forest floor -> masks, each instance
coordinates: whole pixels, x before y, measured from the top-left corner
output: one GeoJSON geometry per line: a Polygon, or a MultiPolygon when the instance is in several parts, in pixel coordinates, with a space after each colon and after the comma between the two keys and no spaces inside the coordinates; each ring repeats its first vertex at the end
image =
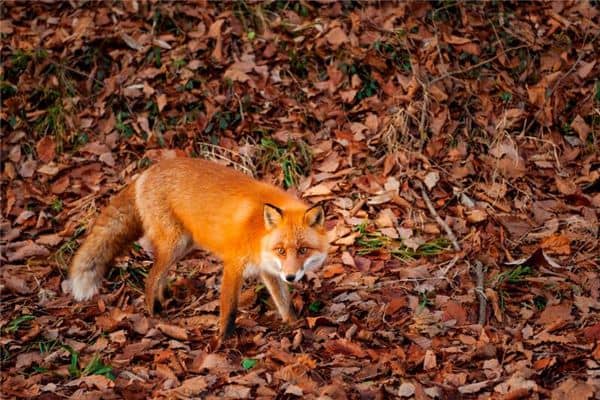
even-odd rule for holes
{"type": "Polygon", "coordinates": [[[7,0],[0,4],[2,199],[0,293],[1,391],[3,398],[231,398],[600,399],[600,71],[599,8],[587,1],[523,2],[329,2],[241,1],[230,3],[137,1],[109,2],[19,2],[7,0]],[[210,255],[196,251],[170,272],[171,299],[162,313],[153,317],[144,312],[144,278],[153,261],[139,242],[115,262],[95,299],[77,304],[61,287],[70,260],[102,206],[127,183],[156,160],[179,155],[213,159],[293,191],[311,203],[323,200],[332,249],[324,267],[293,287],[293,302],[299,321],[283,326],[264,287],[252,281],[245,284],[235,338],[218,351],[212,347],[217,330],[220,262],[210,255]]]}

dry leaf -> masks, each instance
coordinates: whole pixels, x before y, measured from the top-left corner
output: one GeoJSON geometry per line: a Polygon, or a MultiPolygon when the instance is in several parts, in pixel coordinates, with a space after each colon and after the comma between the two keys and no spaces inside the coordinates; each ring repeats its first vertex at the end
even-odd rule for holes
{"type": "Polygon", "coordinates": [[[157,330],[158,329],[167,336],[180,340],[184,341],[188,341],[188,335],[186,329],[175,325],[171,325],[162,323],[160,323],[156,325],[157,330]]]}
{"type": "Polygon", "coordinates": [[[570,240],[566,236],[562,235],[553,235],[544,239],[540,244],[541,248],[549,254],[567,255],[571,254],[570,240]]]}
{"type": "Polygon", "coordinates": [[[53,160],[55,156],[55,151],[56,145],[52,137],[48,136],[44,136],[43,138],[39,140],[36,146],[36,151],[38,155],[39,160],[45,163],[47,163],[53,160]]]}
{"type": "Polygon", "coordinates": [[[340,27],[336,27],[331,30],[330,30],[326,36],[328,43],[332,45],[333,49],[336,49],[341,45],[347,42],[348,38],[344,31],[340,27]]]}

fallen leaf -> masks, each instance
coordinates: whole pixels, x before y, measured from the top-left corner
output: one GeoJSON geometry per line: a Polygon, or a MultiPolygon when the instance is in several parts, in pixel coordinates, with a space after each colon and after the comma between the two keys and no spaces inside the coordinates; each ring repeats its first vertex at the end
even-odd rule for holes
{"type": "Polygon", "coordinates": [[[482,381],[480,382],[479,382],[463,385],[458,388],[458,391],[462,394],[469,394],[476,393],[480,391],[484,388],[490,385],[493,382],[487,381],[482,381]]]}
{"type": "Polygon", "coordinates": [[[180,340],[184,341],[188,341],[188,334],[186,329],[178,326],[168,324],[160,323],[156,325],[157,330],[158,329],[167,336],[180,340]]]}
{"type": "Polygon", "coordinates": [[[121,33],[121,37],[126,44],[132,49],[136,50],[140,50],[144,47],[133,38],[125,33],[121,33]]]}
{"type": "Polygon", "coordinates": [[[585,143],[591,131],[591,129],[583,119],[580,115],[577,115],[571,123],[571,128],[576,131],[581,141],[585,143]]]}
{"type": "Polygon", "coordinates": [[[551,400],[568,400],[575,399],[582,400],[593,399],[596,391],[593,385],[576,379],[572,377],[567,377],[567,379],[561,383],[558,387],[551,392],[551,400]]]}
{"type": "Polygon", "coordinates": [[[162,95],[158,95],[156,99],[156,102],[159,112],[162,112],[167,103],[167,96],[164,94],[160,94],[162,95]]]}
{"type": "Polygon", "coordinates": [[[547,327],[548,326],[554,324],[558,321],[570,321],[574,318],[571,312],[572,307],[570,303],[565,303],[558,305],[547,306],[542,312],[537,322],[547,327]]]}
{"type": "Polygon", "coordinates": [[[332,45],[333,49],[336,49],[341,45],[347,42],[348,38],[344,31],[339,27],[335,27],[328,32],[326,36],[326,41],[327,39],[328,43],[332,45]]]}
{"type": "Polygon", "coordinates": [[[53,160],[55,156],[55,151],[56,145],[54,141],[51,136],[45,136],[39,140],[36,146],[36,151],[38,155],[39,160],[45,163],[47,163],[53,160]]]}
{"type": "Polygon", "coordinates": [[[239,385],[228,385],[224,387],[224,391],[223,398],[241,399],[245,399],[250,398],[251,389],[245,386],[239,385]]]}
{"type": "Polygon", "coordinates": [[[437,366],[437,362],[435,354],[432,350],[427,350],[425,354],[424,360],[423,363],[423,369],[427,371],[427,370],[431,370],[436,368],[437,366]]]}
{"type": "Polygon", "coordinates": [[[340,354],[351,355],[360,358],[364,358],[368,355],[364,349],[357,343],[350,341],[346,339],[338,339],[336,340],[332,340],[325,343],[324,346],[326,350],[333,354],[340,354]]]}
{"type": "Polygon", "coordinates": [[[7,252],[7,257],[9,261],[17,261],[32,257],[44,257],[49,255],[51,253],[44,247],[40,246],[32,241],[29,240],[22,243],[17,249],[13,251],[7,252]]]}
{"type": "Polygon", "coordinates": [[[407,397],[411,397],[415,392],[415,388],[414,384],[407,382],[403,382],[400,386],[398,390],[398,396],[402,398],[407,397]]]}
{"type": "Polygon", "coordinates": [[[571,254],[570,240],[566,236],[562,235],[553,235],[544,239],[540,244],[541,248],[550,254],[567,255],[571,254]]]}
{"type": "Polygon", "coordinates": [[[189,397],[192,396],[197,396],[206,390],[209,386],[207,380],[205,376],[198,376],[184,380],[180,386],[175,390],[178,394],[189,397]]]}

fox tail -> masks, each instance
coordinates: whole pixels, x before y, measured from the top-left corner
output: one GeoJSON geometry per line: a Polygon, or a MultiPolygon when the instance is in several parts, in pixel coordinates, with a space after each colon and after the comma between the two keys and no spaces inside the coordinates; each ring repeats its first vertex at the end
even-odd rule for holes
{"type": "Polygon", "coordinates": [[[95,222],[90,233],[73,258],[69,271],[69,281],[68,285],[74,298],[79,301],[89,299],[97,294],[108,265],[126,246],[140,237],[143,233],[140,216],[135,203],[135,185],[130,185],[114,197],[95,222]]]}

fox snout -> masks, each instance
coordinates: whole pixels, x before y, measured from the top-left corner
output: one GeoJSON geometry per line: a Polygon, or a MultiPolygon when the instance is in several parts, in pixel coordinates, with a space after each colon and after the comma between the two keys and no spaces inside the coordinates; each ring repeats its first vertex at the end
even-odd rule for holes
{"type": "Polygon", "coordinates": [[[284,280],[290,283],[295,282],[296,282],[301,279],[302,275],[303,277],[303,272],[301,271],[300,273],[294,274],[288,274],[284,276],[283,272],[282,275],[282,280],[284,280]]]}
{"type": "Polygon", "coordinates": [[[327,255],[321,253],[317,253],[307,258],[302,262],[296,259],[289,260],[285,260],[282,265],[280,275],[282,280],[290,283],[297,282],[302,279],[306,271],[314,270],[322,265],[327,255]]]}

